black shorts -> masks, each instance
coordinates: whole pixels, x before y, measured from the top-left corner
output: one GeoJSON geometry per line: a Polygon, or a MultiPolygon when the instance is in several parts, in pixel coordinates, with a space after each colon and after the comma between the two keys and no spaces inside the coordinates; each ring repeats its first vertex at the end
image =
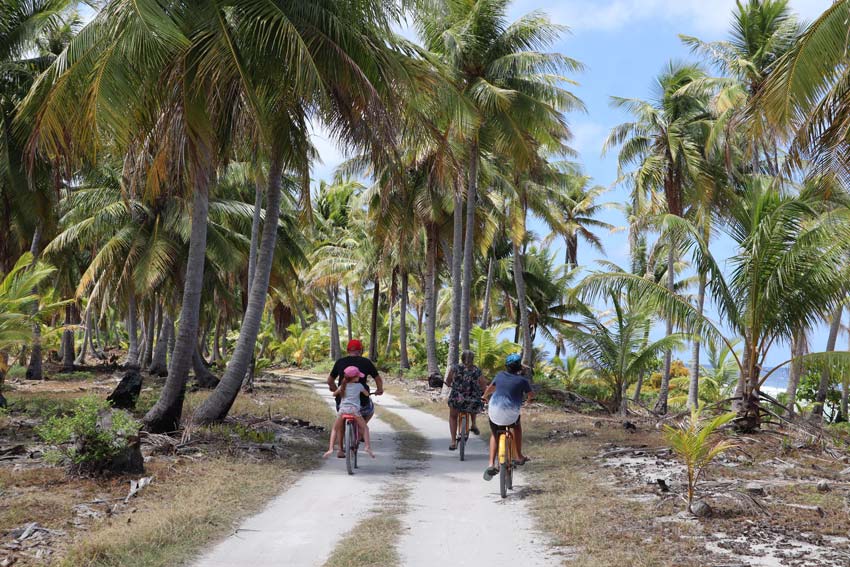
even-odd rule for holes
{"type": "Polygon", "coordinates": [[[516,426],[521,426],[521,416],[517,418],[516,423],[509,425],[498,425],[488,419],[490,426],[491,433],[496,437],[503,432],[509,427],[516,426]]]}

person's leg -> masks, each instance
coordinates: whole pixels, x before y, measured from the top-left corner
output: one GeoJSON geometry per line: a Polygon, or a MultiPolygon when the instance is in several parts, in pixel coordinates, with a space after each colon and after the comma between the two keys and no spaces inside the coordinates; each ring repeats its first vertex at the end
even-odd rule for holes
{"type": "Polygon", "coordinates": [[[328,451],[323,455],[324,458],[328,457],[333,452],[333,448],[336,440],[337,434],[337,428],[338,422],[342,420],[341,416],[339,416],[334,423],[333,427],[331,428],[331,432],[328,451]]]}
{"type": "Polygon", "coordinates": [[[344,429],[345,423],[344,419],[340,416],[337,420],[334,425],[334,433],[336,436],[338,443],[338,452],[337,456],[341,458],[345,458],[344,439],[344,429]]]}
{"type": "Polygon", "coordinates": [[[473,412],[472,417],[470,429],[471,432],[476,435],[480,435],[480,432],[477,426],[477,413],[473,412]]]}
{"type": "Polygon", "coordinates": [[[450,449],[456,448],[457,444],[457,428],[458,412],[454,407],[450,407],[449,419],[450,437],[450,449]]]}
{"type": "Polygon", "coordinates": [[[524,455],[522,451],[522,426],[519,418],[514,426],[515,436],[514,434],[517,456],[519,461],[524,463],[527,459],[524,455]]]}
{"type": "Polygon", "coordinates": [[[495,467],[497,451],[498,451],[498,433],[491,435],[490,439],[489,450],[489,467],[495,467]]]}
{"type": "Polygon", "coordinates": [[[360,431],[363,438],[365,442],[365,449],[367,453],[373,458],[375,457],[374,453],[372,452],[370,439],[370,434],[368,426],[365,419],[361,415],[357,420],[360,431]]]}

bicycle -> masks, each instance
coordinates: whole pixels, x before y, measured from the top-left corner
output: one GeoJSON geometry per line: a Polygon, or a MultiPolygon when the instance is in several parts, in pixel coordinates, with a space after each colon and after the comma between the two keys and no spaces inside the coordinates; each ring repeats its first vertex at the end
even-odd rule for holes
{"type": "Polygon", "coordinates": [[[344,432],[344,442],[346,466],[349,475],[354,475],[354,469],[358,468],[357,454],[360,442],[360,433],[357,421],[358,416],[351,414],[342,414],[345,421],[344,432]]]}
{"type": "Polygon", "coordinates": [[[500,483],[500,491],[502,499],[507,497],[507,491],[513,489],[512,480],[514,462],[518,457],[515,444],[514,435],[514,425],[505,426],[499,435],[498,450],[499,473],[500,483]]]}
{"type": "Polygon", "coordinates": [[[456,440],[458,446],[460,461],[465,461],[465,446],[468,439],[473,418],[473,414],[468,412],[458,412],[458,427],[456,440]]]}

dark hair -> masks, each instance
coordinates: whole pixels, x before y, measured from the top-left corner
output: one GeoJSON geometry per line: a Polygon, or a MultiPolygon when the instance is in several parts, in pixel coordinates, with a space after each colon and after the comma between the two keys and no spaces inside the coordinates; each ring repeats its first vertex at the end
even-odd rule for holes
{"type": "Polygon", "coordinates": [[[520,360],[519,362],[517,362],[506,365],[507,370],[512,373],[515,374],[522,374],[523,366],[520,360]]]}

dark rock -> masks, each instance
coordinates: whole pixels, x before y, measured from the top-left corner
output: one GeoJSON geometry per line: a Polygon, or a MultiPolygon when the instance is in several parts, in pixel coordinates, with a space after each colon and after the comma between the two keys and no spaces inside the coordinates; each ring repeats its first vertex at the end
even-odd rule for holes
{"type": "Polygon", "coordinates": [[[828,492],[832,489],[831,488],[829,484],[826,480],[822,480],[817,483],[817,489],[819,492],[824,493],[828,492]]]}
{"type": "Polygon", "coordinates": [[[113,392],[109,395],[107,399],[112,405],[115,408],[131,410],[135,408],[136,403],[142,388],[143,379],[138,369],[131,369],[126,372],[113,392]]]}
{"type": "Polygon", "coordinates": [[[691,508],[690,510],[692,514],[698,517],[710,517],[713,512],[712,508],[703,500],[696,500],[691,504],[691,508]]]}
{"type": "Polygon", "coordinates": [[[626,431],[633,432],[637,431],[637,426],[633,423],[629,421],[622,421],[622,426],[626,431]]]}
{"type": "Polygon", "coordinates": [[[0,408],[6,408],[7,406],[7,401],[5,397],[3,395],[1,391],[0,393],[0,408]]]}
{"type": "Polygon", "coordinates": [[[766,492],[764,486],[758,483],[749,483],[744,486],[744,490],[749,494],[755,496],[765,496],[766,492]]]}
{"type": "Polygon", "coordinates": [[[659,478],[655,480],[658,486],[661,491],[661,492],[665,492],[665,493],[670,491],[670,489],[665,479],[659,478]]]}
{"type": "Polygon", "coordinates": [[[571,435],[574,437],[586,437],[587,435],[588,434],[580,430],[575,430],[571,432],[571,435]]]}
{"type": "Polygon", "coordinates": [[[132,436],[127,439],[127,446],[122,452],[111,459],[105,466],[105,471],[114,474],[144,474],[144,459],[141,450],[140,438],[137,436],[132,436]]]}
{"type": "Polygon", "coordinates": [[[599,428],[603,427],[603,422],[601,421],[595,421],[593,425],[595,428],[599,428]]]}

